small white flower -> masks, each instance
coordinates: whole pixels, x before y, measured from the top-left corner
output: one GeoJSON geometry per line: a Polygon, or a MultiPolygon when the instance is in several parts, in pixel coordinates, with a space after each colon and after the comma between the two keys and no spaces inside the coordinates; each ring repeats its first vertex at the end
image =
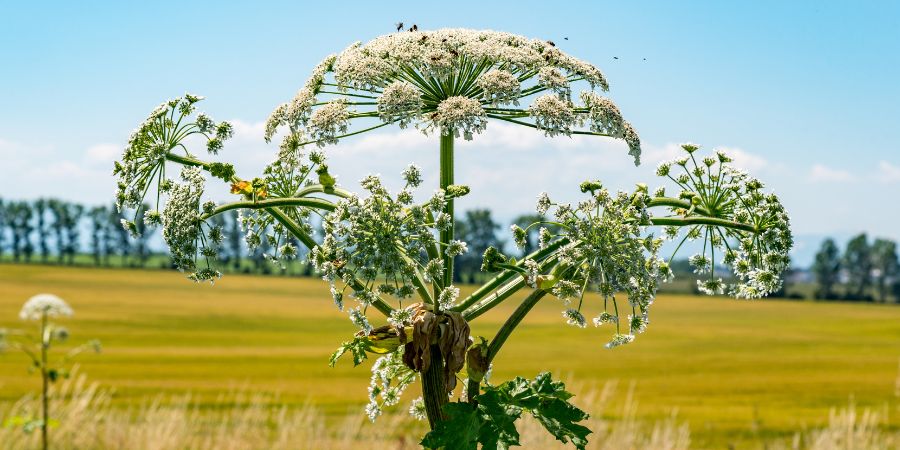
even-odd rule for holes
{"type": "Polygon", "coordinates": [[[467,243],[463,241],[457,240],[453,240],[448,243],[446,250],[446,255],[452,257],[458,256],[463,254],[467,252],[467,243]]]}
{"type": "Polygon", "coordinates": [[[541,192],[538,197],[536,211],[541,216],[545,215],[549,209],[551,205],[551,201],[547,192],[541,192]]]}
{"type": "Polygon", "coordinates": [[[459,296],[460,292],[459,288],[452,285],[445,288],[439,293],[438,302],[441,309],[447,310],[453,307],[455,303],[459,296]]]}
{"type": "Polygon", "coordinates": [[[43,293],[33,296],[24,304],[20,312],[19,316],[21,320],[41,320],[45,314],[48,317],[68,317],[73,315],[74,313],[70,306],[62,299],[52,294],[43,293]]]}
{"type": "Polygon", "coordinates": [[[606,348],[610,349],[633,342],[634,340],[634,334],[615,334],[612,340],[605,345],[606,348]]]}
{"type": "Polygon", "coordinates": [[[427,418],[424,401],[422,397],[418,397],[412,401],[411,405],[409,409],[409,414],[414,418],[418,420],[424,420],[427,418]]]}
{"type": "Polygon", "coordinates": [[[567,324],[579,327],[580,328],[586,328],[586,321],[583,315],[578,311],[574,309],[566,309],[563,313],[563,317],[567,319],[567,324]]]}
{"type": "Polygon", "coordinates": [[[471,140],[474,134],[480,133],[487,127],[487,117],[479,101],[471,98],[460,96],[453,96],[440,102],[432,118],[432,123],[431,127],[439,129],[444,136],[452,134],[459,138],[461,132],[465,140],[471,140]]]}
{"type": "Polygon", "coordinates": [[[548,94],[539,97],[529,106],[528,110],[529,114],[533,117],[537,128],[543,130],[547,136],[552,137],[561,134],[568,136],[572,134],[572,128],[576,123],[576,118],[573,105],[568,100],[562,99],[556,95],[548,94]]]}

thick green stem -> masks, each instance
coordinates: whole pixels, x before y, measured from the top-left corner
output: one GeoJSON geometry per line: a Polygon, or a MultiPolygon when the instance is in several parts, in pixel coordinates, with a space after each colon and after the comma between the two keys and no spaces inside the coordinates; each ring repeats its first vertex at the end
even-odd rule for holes
{"type": "Polygon", "coordinates": [[[240,201],[224,204],[217,207],[209,214],[205,214],[200,217],[201,220],[205,220],[211,217],[230,210],[239,209],[264,209],[268,210],[273,208],[286,206],[301,207],[305,207],[329,211],[333,211],[336,206],[332,203],[323,199],[304,197],[299,198],[275,198],[271,199],[254,201],[250,200],[240,201]]]}
{"type": "MultiPolygon", "coordinates": [[[[497,288],[502,285],[515,276],[520,275],[518,272],[511,270],[505,270],[486,283],[453,308],[454,311],[462,311],[468,309],[473,305],[478,303],[497,288]]],[[[568,238],[562,238],[552,243],[545,248],[535,251],[521,259],[517,264],[518,267],[524,267],[524,262],[529,259],[540,261],[558,250],[563,246],[570,242],[568,238]]],[[[467,315],[465,319],[469,320],[472,318],[467,315]]],[[[479,313],[474,316],[481,315],[479,313]]]]}
{"type": "Polygon", "coordinates": [[[740,230],[756,234],[758,231],[754,225],[737,222],[719,218],[696,216],[691,216],[687,217],[650,217],[651,224],[659,226],[677,226],[700,225],[704,225],[721,226],[727,228],[740,230]]]}
{"type": "Polygon", "coordinates": [[[490,343],[488,349],[487,359],[489,363],[491,362],[512,332],[530,311],[547,292],[541,289],[537,289],[524,299],[520,305],[506,321],[502,326],[490,343]]]}
{"type": "Polygon", "coordinates": [[[441,355],[441,351],[439,345],[432,345],[430,350],[431,354],[431,362],[428,369],[422,375],[422,382],[423,398],[430,427],[433,430],[439,422],[446,419],[445,415],[442,409],[444,405],[448,402],[448,396],[443,377],[443,359],[441,355]]]}
{"type": "MultiPolygon", "coordinates": [[[[428,369],[422,375],[422,381],[423,397],[430,426],[433,430],[438,423],[444,419],[442,408],[449,401],[443,377],[443,358],[439,346],[432,344],[431,353],[431,362],[428,369]]],[[[452,134],[442,135],[440,141],[440,188],[446,190],[453,182],[454,154],[454,138],[452,134]]],[[[444,212],[450,216],[450,226],[445,230],[440,231],[439,240],[441,244],[439,248],[446,249],[447,245],[454,237],[454,202],[451,198],[446,201],[444,212]]],[[[444,286],[449,286],[453,280],[453,258],[444,251],[442,255],[444,266],[444,286]]],[[[435,313],[439,313],[439,305],[436,299],[432,305],[435,313]]]]}
{"type": "MultiPolygon", "coordinates": [[[[454,181],[454,138],[453,134],[442,134],[440,140],[440,188],[446,190],[448,186],[452,185],[454,181]]],[[[450,216],[450,224],[447,229],[440,232],[441,249],[446,249],[448,244],[454,237],[454,227],[455,223],[454,208],[454,200],[450,197],[446,202],[446,204],[444,212],[450,216]]],[[[449,286],[453,283],[454,262],[454,258],[447,255],[445,250],[444,252],[443,259],[445,271],[444,272],[444,286],[449,286]]]]}

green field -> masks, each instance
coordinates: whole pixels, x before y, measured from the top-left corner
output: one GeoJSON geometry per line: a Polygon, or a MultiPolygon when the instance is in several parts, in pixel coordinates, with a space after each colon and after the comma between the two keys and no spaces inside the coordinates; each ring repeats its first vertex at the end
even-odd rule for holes
{"type": "MultiPolygon", "coordinates": [[[[627,386],[633,382],[638,418],[653,421],[676,414],[690,425],[692,444],[703,447],[789,437],[796,431],[825,424],[830,409],[854,402],[858,407],[887,408],[891,427],[898,427],[898,362],[900,358],[900,306],[776,301],[747,301],[667,295],[659,298],[653,308],[650,328],[634,344],[613,350],[603,349],[610,331],[597,329],[582,330],[567,326],[560,316],[561,304],[551,298],[542,303],[513,336],[496,361],[495,380],[547,370],[587,391],[617,379],[620,389],[612,404],[624,402],[627,386]]],[[[346,361],[330,369],[326,360],[335,347],[355,331],[351,323],[332,304],[325,284],[315,279],[229,275],[212,286],[193,284],[175,272],[0,265],[0,327],[23,327],[17,316],[22,303],[33,294],[50,291],[68,300],[77,314],[67,321],[74,343],[94,337],[103,340],[104,354],[80,357],[81,371],[100,384],[115,390],[115,404],[125,407],[145,401],[150,395],[190,393],[209,407],[228,407],[215,402],[222,392],[237,389],[280,393],[280,400],[289,404],[314,404],[335,418],[363,405],[369,374],[367,367],[354,368],[346,361]]],[[[12,401],[37,388],[38,377],[28,374],[22,354],[0,354],[0,402],[12,401]]],[[[472,331],[489,337],[516,304],[517,297],[476,321],[472,331]]]]}

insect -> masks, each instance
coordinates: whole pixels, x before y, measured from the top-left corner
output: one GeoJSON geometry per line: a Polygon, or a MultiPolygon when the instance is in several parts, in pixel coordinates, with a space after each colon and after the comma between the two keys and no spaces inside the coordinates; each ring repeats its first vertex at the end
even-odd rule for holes
{"type": "Polygon", "coordinates": [[[567,37],[563,37],[565,38],[563,39],[568,41],[570,39],[567,37]]]}
{"type": "Polygon", "coordinates": [[[620,59],[616,56],[614,56],[613,59],[617,60],[620,59]]]}
{"type": "Polygon", "coordinates": [[[418,28],[416,24],[413,24],[407,31],[414,32],[418,30],[418,28]]]}
{"type": "Polygon", "coordinates": [[[399,22],[395,24],[396,28],[396,31],[400,31],[404,28],[404,24],[403,22],[399,22]]]}
{"type": "Polygon", "coordinates": [[[554,46],[555,48],[556,44],[552,41],[548,40],[547,42],[550,46],[554,46]]]}

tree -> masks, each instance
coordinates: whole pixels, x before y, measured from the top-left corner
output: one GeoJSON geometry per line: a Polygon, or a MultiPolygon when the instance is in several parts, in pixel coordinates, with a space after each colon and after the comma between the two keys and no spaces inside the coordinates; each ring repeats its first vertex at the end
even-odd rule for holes
{"type": "Polygon", "coordinates": [[[8,205],[4,201],[3,199],[0,199],[0,258],[1,260],[5,250],[6,240],[6,232],[8,225],[8,216],[7,209],[8,205]]]}
{"type": "Polygon", "coordinates": [[[900,261],[898,261],[897,245],[894,241],[878,238],[874,242],[871,248],[872,262],[872,266],[874,270],[874,281],[878,296],[879,301],[886,302],[891,289],[891,283],[896,280],[900,271],[900,261]]]}
{"type": "Polygon", "coordinates": [[[84,205],[66,202],[64,205],[65,213],[64,232],[65,230],[66,243],[64,251],[70,265],[74,264],[74,259],[80,245],[80,225],[81,219],[84,213],[84,205]]]}
{"type": "Polygon", "coordinates": [[[865,232],[849,240],[842,262],[843,267],[846,271],[848,278],[848,298],[858,300],[863,300],[867,298],[867,291],[871,284],[872,264],[872,253],[865,232]]]}
{"type": "Polygon", "coordinates": [[[49,244],[49,224],[47,223],[48,201],[49,200],[41,198],[34,202],[34,210],[37,220],[37,225],[35,229],[37,233],[38,243],[42,262],[46,262],[48,260],[50,251],[49,244]]]}
{"type": "Polygon", "coordinates": [[[480,271],[481,258],[487,248],[493,246],[499,248],[503,246],[495,233],[501,226],[492,219],[491,211],[486,208],[466,211],[464,219],[458,220],[456,237],[467,243],[468,251],[456,258],[458,267],[456,280],[460,282],[463,272],[469,276],[469,281],[474,282],[476,274],[480,271]]]}
{"type": "Polygon", "coordinates": [[[33,230],[32,221],[33,213],[30,205],[26,202],[22,201],[18,201],[9,204],[7,209],[12,238],[12,248],[15,262],[19,262],[23,256],[26,262],[30,261],[35,248],[31,240],[31,235],[33,230]]]}
{"type": "Polygon", "coordinates": [[[825,299],[835,298],[834,288],[839,282],[839,278],[841,267],[841,259],[840,252],[834,240],[828,237],[822,244],[819,251],[816,254],[812,269],[814,275],[818,286],[815,294],[816,298],[825,299]]]}
{"type": "Polygon", "coordinates": [[[96,266],[103,264],[107,251],[105,236],[106,229],[108,225],[109,212],[105,206],[97,206],[89,209],[87,215],[90,221],[91,239],[91,253],[96,266]]]}
{"type": "Polygon", "coordinates": [[[63,201],[56,199],[50,199],[48,202],[48,206],[54,218],[53,223],[51,227],[55,235],[55,246],[57,253],[58,263],[63,263],[65,256],[66,243],[65,238],[65,227],[67,212],[65,203],[63,201]]]}

